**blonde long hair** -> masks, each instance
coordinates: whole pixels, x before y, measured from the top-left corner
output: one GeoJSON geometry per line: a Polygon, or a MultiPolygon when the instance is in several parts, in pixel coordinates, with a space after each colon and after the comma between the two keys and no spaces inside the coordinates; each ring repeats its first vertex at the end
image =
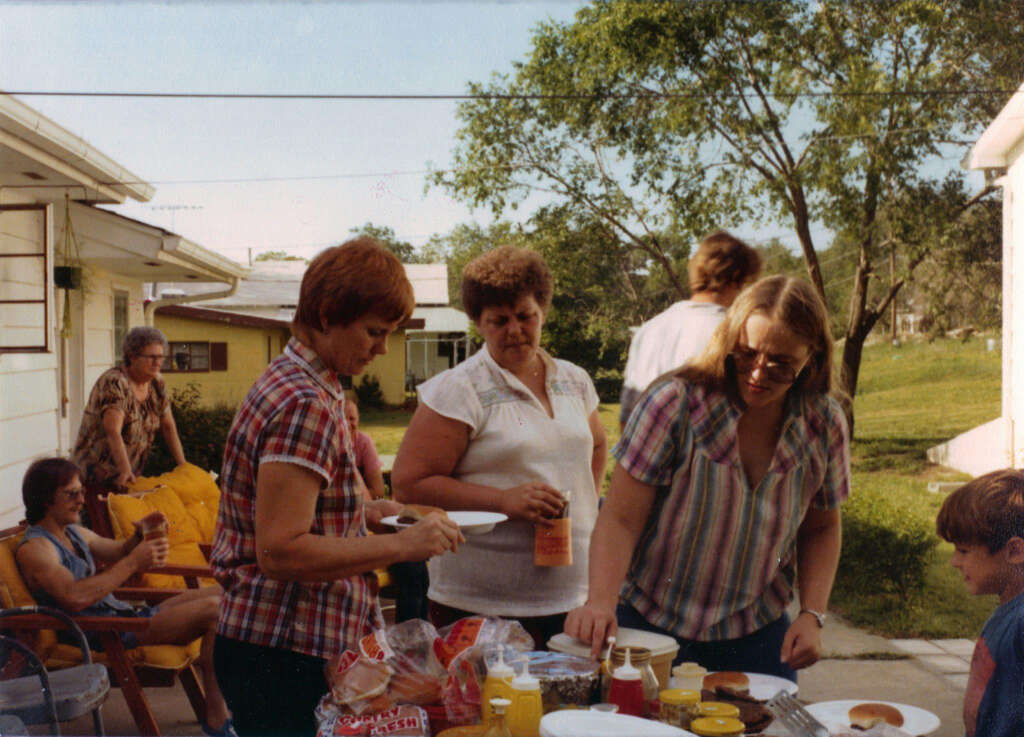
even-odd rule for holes
{"type": "Polygon", "coordinates": [[[810,347],[812,356],[789,391],[800,394],[829,394],[832,390],[832,355],[833,343],[827,310],[816,290],[807,282],[798,278],[782,276],[772,276],[761,279],[747,288],[738,296],[702,353],[676,373],[687,380],[725,391],[735,391],[735,371],[731,357],[747,319],[755,313],[779,322],[810,347]]]}

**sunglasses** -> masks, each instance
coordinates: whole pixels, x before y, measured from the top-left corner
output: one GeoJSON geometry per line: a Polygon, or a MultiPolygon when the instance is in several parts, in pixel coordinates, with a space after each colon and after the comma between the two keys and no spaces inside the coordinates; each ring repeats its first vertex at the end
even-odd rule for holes
{"type": "Polygon", "coordinates": [[[59,491],[59,494],[69,501],[81,499],[84,499],[84,489],[80,487],[73,489],[68,489],[59,491]]]}
{"type": "Polygon", "coordinates": [[[776,384],[791,384],[795,382],[798,376],[798,372],[792,365],[783,362],[773,361],[757,351],[750,349],[738,348],[730,354],[737,372],[743,374],[749,374],[759,365],[763,376],[776,384]]]}

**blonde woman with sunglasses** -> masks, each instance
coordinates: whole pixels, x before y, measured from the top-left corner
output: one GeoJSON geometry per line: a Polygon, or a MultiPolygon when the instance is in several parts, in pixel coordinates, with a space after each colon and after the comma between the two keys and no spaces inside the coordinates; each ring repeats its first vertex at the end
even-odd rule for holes
{"type": "Polygon", "coordinates": [[[710,670],[734,670],[764,673],[796,680],[796,670],[814,664],[821,654],[821,630],[838,562],[841,536],[840,505],[849,495],[849,444],[846,420],[839,402],[830,394],[832,341],[826,308],[813,288],[803,280],[779,276],[759,280],[739,295],[703,353],[690,364],[654,382],[643,394],[613,454],[618,462],[591,541],[588,601],[568,615],[565,632],[590,643],[595,654],[620,625],[672,635],[681,645],[677,661],[697,661],[710,670]],[[796,594],[802,607],[791,622],[785,611],[796,594]]]}

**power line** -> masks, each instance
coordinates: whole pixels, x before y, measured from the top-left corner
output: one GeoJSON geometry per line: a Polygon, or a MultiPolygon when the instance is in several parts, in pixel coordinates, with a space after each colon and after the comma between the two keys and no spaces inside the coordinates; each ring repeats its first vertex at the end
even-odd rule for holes
{"type": "MultiPolygon", "coordinates": [[[[355,93],[216,93],[148,91],[24,90],[7,90],[0,93],[28,97],[125,98],[164,99],[233,100],[386,101],[552,100],[704,99],[705,94],[695,92],[593,93],[547,94],[515,94],[491,92],[455,94],[451,93],[389,93],[377,94],[355,93]]],[[[817,98],[932,97],[953,97],[973,95],[1013,95],[1017,90],[970,88],[946,90],[929,89],[850,91],[767,92],[759,93],[735,92],[721,92],[714,96],[721,98],[757,98],[763,96],[778,99],[817,98]]]]}

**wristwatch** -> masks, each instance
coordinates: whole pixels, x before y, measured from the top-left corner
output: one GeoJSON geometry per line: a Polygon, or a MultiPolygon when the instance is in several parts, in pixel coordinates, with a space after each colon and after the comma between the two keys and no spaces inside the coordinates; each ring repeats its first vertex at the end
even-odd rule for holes
{"type": "Polygon", "coordinates": [[[805,608],[800,610],[799,614],[803,614],[806,613],[812,615],[815,619],[819,627],[819,628],[823,628],[825,620],[827,615],[825,613],[805,608]]]}

